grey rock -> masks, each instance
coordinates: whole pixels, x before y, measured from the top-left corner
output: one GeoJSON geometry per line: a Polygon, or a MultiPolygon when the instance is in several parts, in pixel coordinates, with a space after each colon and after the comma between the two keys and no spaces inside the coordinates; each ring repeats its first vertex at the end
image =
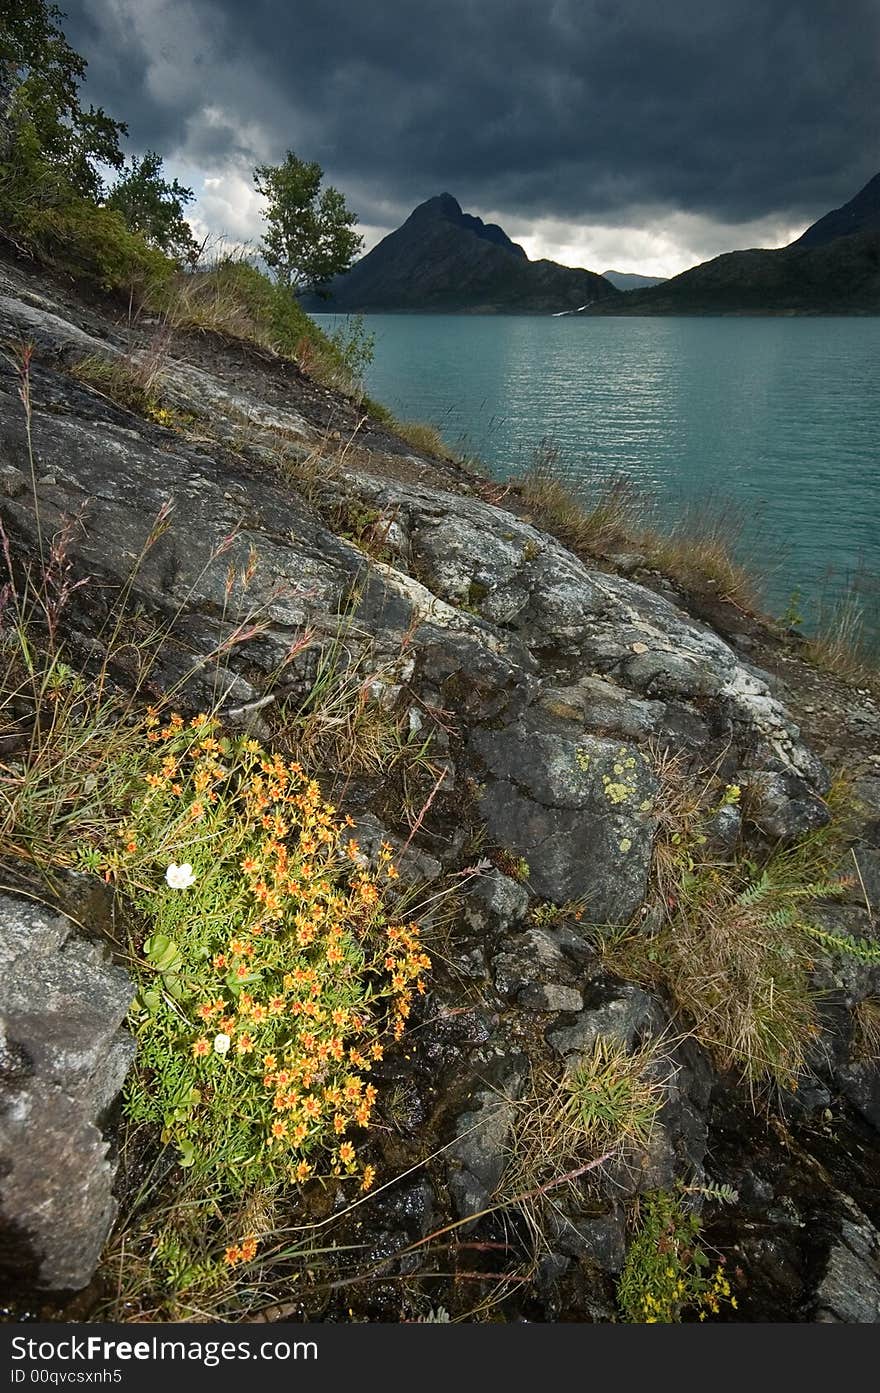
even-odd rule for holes
{"type": "Polygon", "coordinates": [[[563,688],[546,687],[540,699],[540,706],[551,715],[567,720],[575,720],[586,729],[634,740],[641,740],[659,729],[665,712],[665,703],[637,699],[628,690],[609,678],[593,675],[582,678],[575,686],[563,688]]]}
{"type": "Polygon", "coordinates": [[[583,1004],[583,996],[575,988],[553,983],[541,983],[524,987],[517,995],[517,1004],[522,1008],[543,1012],[568,1013],[581,1011],[583,1004]]]}
{"type": "Polygon", "coordinates": [[[842,1221],[839,1240],[833,1244],[829,1252],[825,1272],[817,1290],[815,1320],[821,1323],[880,1324],[880,1233],[863,1215],[855,1221],[842,1221]]]}
{"type": "Polygon", "coordinates": [[[480,932],[490,930],[508,930],[520,922],[525,916],[529,903],[529,892],[524,886],[496,869],[477,878],[469,892],[464,907],[464,918],[471,927],[480,932]]]}
{"type": "Polygon", "coordinates": [[[516,1116],[516,1108],[528,1076],[528,1062],[524,1055],[501,1057],[485,1069],[469,1095],[466,1107],[455,1122],[455,1139],[448,1152],[449,1188],[457,1216],[463,1218],[476,1214],[486,1207],[503,1174],[506,1158],[506,1144],[516,1116]]]}
{"type": "Polygon", "coordinates": [[[842,868],[844,873],[853,878],[852,891],[852,898],[867,909],[876,919],[880,920],[880,849],[868,846],[857,846],[847,864],[842,868]]]}
{"type": "Polygon", "coordinates": [[[548,1234],[554,1244],[567,1256],[588,1261],[603,1271],[613,1274],[619,1273],[624,1266],[626,1254],[626,1238],[624,1221],[621,1217],[611,1214],[592,1218],[572,1217],[557,1208],[549,1215],[548,1234]]]}
{"type": "Polygon", "coordinates": [[[724,804],[719,807],[705,820],[705,833],[712,843],[725,853],[732,855],[738,844],[742,829],[742,815],[738,806],[731,804],[724,804]]]}
{"type": "Polygon", "coordinates": [[[438,879],[442,872],[442,867],[436,858],[412,845],[406,846],[404,841],[388,829],[374,815],[365,813],[358,817],[356,826],[343,834],[343,840],[346,844],[352,841],[357,843],[361,864],[375,868],[378,864],[379,853],[383,842],[391,847],[393,863],[397,869],[404,884],[428,884],[438,879]]]}
{"type": "Polygon", "coordinates": [[[841,1091],[870,1125],[880,1132],[880,1061],[857,1060],[837,1070],[835,1080],[841,1091]]]}
{"type": "Polygon", "coordinates": [[[830,820],[830,814],[824,801],[798,776],[789,772],[782,773],[769,770],[744,770],[739,778],[748,791],[749,815],[762,832],[773,841],[790,842],[806,833],[825,826],[830,820]]]}
{"type": "Polygon", "coordinates": [[[521,721],[498,731],[477,730],[470,743],[491,775],[479,803],[493,840],[528,861],[530,888],[539,896],[557,903],[584,899],[588,917],[596,922],[627,921],[644,899],[654,828],[653,803],[658,783],[641,751],[564,725],[549,717],[531,713],[521,721]]]}
{"type": "Polygon", "coordinates": [[[609,984],[596,990],[591,1001],[572,1024],[553,1028],[547,1031],[547,1042],[563,1057],[574,1056],[591,1051],[599,1037],[614,1039],[630,1049],[641,1036],[649,1037],[661,1031],[667,1020],[658,1002],[639,988],[629,984],[609,984]]]}
{"type": "Polygon", "coordinates": [[[534,926],[520,935],[505,940],[492,965],[496,987],[504,996],[515,997],[525,988],[548,981],[565,981],[568,974],[568,967],[564,954],[551,933],[534,926]]]}
{"type": "Polygon", "coordinates": [[[78,937],[70,920],[28,900],[3,894],[0,898],[0,1173],[4,1174],[0,1210],[3,1255],[0,1265],[40,1290],[78,1289],[89,1282],[116,1212],[111,1188],[116,1165],[107,1160],[108,1145],[100,1131],[101,1118],[121,1089],[134,1055],[134,1043],[122,1028],[134,991],[125,971],[111,964],[97,944],[78,937]]]}

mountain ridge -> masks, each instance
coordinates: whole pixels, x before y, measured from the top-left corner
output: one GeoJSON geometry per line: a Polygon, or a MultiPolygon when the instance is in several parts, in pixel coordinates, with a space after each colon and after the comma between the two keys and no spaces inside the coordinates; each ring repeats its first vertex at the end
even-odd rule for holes
{"type": "Polygon", "coordinates": [[[546,260],[530,261],[522,247],[512,241],[500,227],[464,212],[454,196],[443,192],[418,205],[400,227],[385,237],[346,273],[330,282],[325,296],[302,296],[303,307],[310,310],[366,312],[549,313],[580,309],[594,301],[617,296],[620,292],[600,275],[585,269],[568,267],[546,260]]]}
{"type": "Polygon", "coordinates": [[[838,208],[831,210],[811,225],[789,246],[812,247],[824,245],[843,236],[866,231],[880,231],[880,173],[878,173],[852,198],[838,208]]]}

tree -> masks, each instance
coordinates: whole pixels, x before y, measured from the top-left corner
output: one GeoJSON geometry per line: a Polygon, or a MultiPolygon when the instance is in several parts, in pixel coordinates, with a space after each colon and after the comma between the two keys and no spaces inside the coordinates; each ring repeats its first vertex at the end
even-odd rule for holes
{"type": "Polygon", "coordinates": [[[295,294],[307,289],[320,292],[331,278],[348,270],[364,240],[354,229],[358,218],[347,207],[343,195],[334,187],[320,188],[324,173],[319,164],[300,160],[292,151],[288,151],[284,162],[278,166],[262,165],[253,170],[256,190],[268,200],[262,214],[267,226],[261,248],[264,259],[280,284],[295,294]]]}
{"type": "Polygon", "coordinates": [[[99,109],[81,107],[78,90],[85,76],[86,62],[68,43],[58,23],[64,14],[54,5],[42,0],[0,0],[0,162],[25,180],[37,176],[41,184],[50,187],[53,178],[83,197],[98,199],[104,191],[100,165],[120,168],[124,162],[118,143],[128,128],[99,109]]]}
{"type": "Polygon", "coordinates": [[[194,264],[199,254],[199,246],[184,215],[184,207],[194,200],[193,190],[181,185],[176,178],[169,182],[164,176],[162,158],[155,152],[147,151],[142,158],[132,157],[129,164],[112,188],[106,201],[108,207],[121,213],[130,229],[141,234],[147,243],[179,262],[187,261],[194,264]]]}

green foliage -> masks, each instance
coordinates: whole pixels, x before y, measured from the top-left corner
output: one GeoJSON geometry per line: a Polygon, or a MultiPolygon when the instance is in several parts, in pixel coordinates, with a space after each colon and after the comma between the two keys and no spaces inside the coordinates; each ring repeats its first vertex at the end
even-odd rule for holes
{"type": "Polygon", "coordinates": [[[625,1266],[618,1285],[617,1298],[623,1319],[630,1323],[679,1323],[685,1313],[697,1314],[702,1321],[710,1314],[718,1314],[723,1303],[736,1309],[737,1301],[733,1295],[722,1264],[716,1264],[713,1271],[711,1260],[700,1245],[701,1222],[697,1214],[686,1212],[677,1197],[664,1192],[655,1192],[640,1200],[637,1232],[629,1247],[625,1266]]]}
{"type": "Polygon", "coordinates": [[[4,0],[0,7],[0,90],[6,109],[0,154],[0,184],[8,194],[9,184],[25,190],[39,173],[38,186],[44,190],[52,187],[51,175],[76,196],[98,199],[104,188],[99,166],[121,167],[122,159],[118,141],[127,129],[100,109],[82,107],[78,93],[87,67],[85,60],[71,48],[57,22],[64,16],[58,8],[41,0],[4,0]]]}
{"type": "Polygon", "coordinates": [[[645,1147],[650,1139],[665,1094],[662,1083],[650,1077],[651,1066],[657,1059],[656,1048],[630,1054],[620,1042],[600,1036],[590,1054],[585,1054],[563,1082],[567,1097],[564,1107],[567,1118],[583,1136],[585,1143],[597,1153],[607,1150],[617,1151],[645,1147]]]}
{"type": "Polygon", "coordinates": [[[375,334],[368,331],[362,315],[346,316],[342,324],[331,332],[328,337],[337,355],[341,366],[353,383],[360,384],[367,369],[373,361],[375,345],[375,334]]]}
{"type": "Polygon", "coordinates": [[[41,259],[71,274],[90,279],[106,290],[124,289],[150,295],[169,282],[174,272],[173,262],[145,244],[142,238],[128,228],[120,214],[82,199],[70,201],[56,207],[18,206],[11,230],[41,259]]]}
{"type": "Polygon", "coordinates": [[[63,14],[44,0],[5,0],[0,5],[0,206],[0,222],[8,234],[38,257],[65,271],[95,280],[102,288],[148,291],[171,276],[174,263],[129,226],[114,206],[100,206],[105,190],[102,169],[121,168],[124,160],[118,145],[126,127],[93,107],[84,109],[78,92],[86,71],[86,61],[71,48],[58,24],[63,14]]]}
{"type": "Polygon", "coordinates": [[[790,593],[786,608],[779,617],[779,624],[785,628],[794,629],[800,629],[804,623],[804,616],[802,610],[802,597],[800,591],[796,589],[790,593]]]}
{"type": "Polygon", "coordinates": [[[261,249],[266,262],[283,288],[292,294],[305,290],[320,290],[335,275],[346,272],[362,245],[363,238],[353,230],[358,218],[347,207],[342,193],[330,186],[321,191],[323,172],[319,164],[302,160],[289,150],[284,161],[278,166],[260,165],[253,171],[256,190],[268,200],[262,214],[267,226],[261,249]]]}
{"type": "MultiPolygon", "coordinates": [[[[382,890],[397,875],[385,846],[375,878],[357,865],[357,847],[343,841],[343,824],[302,770],[245,738],[227,739],[209,716],[195,717],[188,727],[175,715],[164,725],[152,714],[145,739],[154,749],[114,846],[104,854],[104,874],[129,891],[149,931],[135,965],[140,988],[135,1015],[140,1054],[128,1105],[133,1119],[154,1122],[202,1184],[234,1192],[284,1181],[304,1182],[316,1169],[353,1176],[359,1170],[350,1132],[368,1125],[377,1090],[364,1077],[383,1053],[382,1035],[401,1035],[413,992],[429,962],[419,947],[417,927],[389,921],[382,890]]],[[[372,1181],[369,1167],[361,1174],[365,1189],[372,1181]]]]}
{"type": "Polygon", "coordinates": [[[147,244],[179,263],[186,262],[194,264],[198,257],[200,248],[184,215],[184,207],[194,199],[193,191],[181,185],[176,178],[170,182],[164,177],[162,157],[149,150],[142,158],[132,157],[128,166],[113,185],[106,201],[107,207],[120,213],[131,230],[140,234],[147,244]]]}

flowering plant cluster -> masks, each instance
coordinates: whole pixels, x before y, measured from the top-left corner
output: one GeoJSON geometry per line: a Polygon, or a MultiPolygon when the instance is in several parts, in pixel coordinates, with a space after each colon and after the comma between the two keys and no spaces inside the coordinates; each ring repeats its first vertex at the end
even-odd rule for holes
{"type": "Polygon", "coordinates": [[[357,1158],[357,1136],[369,1124],[378,1092],[368,1077],[390,1038],[399,1038],[430,961],[421,947],[417,924],[396,922],[385,906],[387,887],[397,876],[390,847],[383,845],[375,874],[365,869],[348,818],[341,818],[299,766],[269,753],[250,738],[224,738],[214,718],[172,716],[165,724],[151,711],[145,732],[150,751],[142,784],[114,848],[104,859],[105,876],[130,886],[149,928],[140,957],[136,1023],[140,1065],[128,1102],[132,1116],[161,1122],[166,1140],[177,1143],[182,1165],[197,1167],[234,1190],[276,1178],[303,1182],[318,1170],[355,1177],[368,1189],[374,1173],[357,1158]]]}
{"type": "Polygon", "coordinates": [[[720,1312],[722,1303],[736,1309],[737,1303],[722,1263],[713,1264],[699,1243],[701,1221],[697,1214],[685,1211],[681,1203],[674,1195],[664,1192],[655,1192],[643,1198],[640,1208],[640,1227],[628,1250],[626,1263],[618,1287],[618,1302],[625,1320],[631,1323],[679,1323],[684,1313],[697,1313],[700,1322],[720,1312]]]}

